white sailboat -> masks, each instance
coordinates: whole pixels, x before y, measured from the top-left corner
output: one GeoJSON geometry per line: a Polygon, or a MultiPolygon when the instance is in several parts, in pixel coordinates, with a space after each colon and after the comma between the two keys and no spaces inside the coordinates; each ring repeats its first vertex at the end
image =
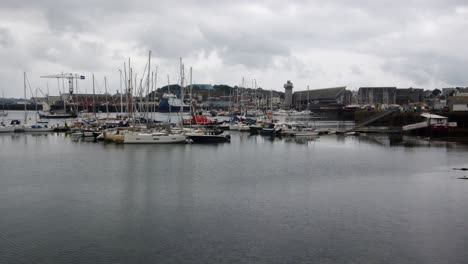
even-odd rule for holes
{"type": "MultiPolygon", "coordinates": [[[[24,99],[25,97],[24,112],[25,116],[24,117],[24,123],[22,129],[23,132],[52,132],[55,130],[51,127],[49,127],[46,125],[37,124],[31,125],[27,125],[27,113],[26,94],[26,74],[24,71],[24,99]]],[[[37,122],[37,103],[36,101],[36,124],[37,122]]]]}
{"type": "MultiPolygon", "coordinates": [[[[166,130],[162,130],[158,131],[151,130],[142,132],[143,131],[129,131],[123,135],[123,144],[166,144],[181,143],[185,143],[187,138],[183,133],[179,134],[173,133],[168,127],[166,130]]],[[[182,59],[180,59],[181,75],[181,104],[183,104],[184,92],[184,73],[183,68],[182,59]]],[[[179,112],[180,110],[181,124],[181,130],[183,127],[183,107],[180,107],[179,112]]],[[[151,57],[151,52],[149,52],[148,66],[150,65],[151,57]]],[[[148,91],[149,89],[149,74],[148,76],[148,91]]]]}
{"type": "Polygon", "coordinates": [[[186,136],[181,134],[175,134],[164,132],[129,132],[124,135],[124,139],[123,143],[128,144],[160,144],[181,143],[185,143],[186,139],[186,136]]]}

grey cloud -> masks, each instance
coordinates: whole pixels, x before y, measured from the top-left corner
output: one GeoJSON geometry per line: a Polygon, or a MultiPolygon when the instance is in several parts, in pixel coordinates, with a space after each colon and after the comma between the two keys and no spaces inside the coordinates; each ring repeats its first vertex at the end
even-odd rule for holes
{"type": "Polygon", "coordinates": [[[206,40],[207,46],[217,51],[228,64],[240,64],[249,67],[267,67],[271,65],[272,61],[275,56],[287,56],[290,54],[290,50],[286,47],[282,41],[273,37],[260,32],[258,34],[246,32],[237,32],[232,29],[222,30],[209,27],[204,27],[201,31],[206,40]]]}
{"type": "MultiPolygon", "coordinates": [[[[468,42],[465,32],[468,25],[464,14],[456,14],[455,9],[467,5],[466,0],[411,0],[407,1],[337,0],[328,1],[308,0],[285,1],[271,0],[256,2],[241,0],[170,1],[166,0],[113,1],[97,0],[71,1],[3,0],[0,4],[0,11],[6,13],[10,11],[34,13],[34,17],[12,17],[0,29],[0,54],[4,61],[0,63],[0,68],[13,72],[21,72],[40,65],[55,65],[51,70],[66,69],[89,71],[111,71],[121,67],[122,60],[129,56],[137,56],[136,60],[143,61],[149,48],[161,63],[176,61],[180,56],[203,60],[196,54],[214,54],[222,61],[221,65],[232,71],[231,75],[241,74],[245,71],[251,71],[269,78],[268,74],[277,70],[277,75],[288,74],[297,79],[309,80],[320,74],[331,80],[363,77],[380,65],[370,65],[369,56],[383,63],[381,80],[390,84],[395,76],[424,85],[435,83],[461,84],[468,81],[462,69],[468,68],[468,55],[463,44],[468,42]],[[334,63],[310,62],[306,60],[307,54],[318,54],[322,52],[353,55],[358,61],[333,57],[334,63]],[[345,64],[339,71],[332,67],[336,64],[345,64]],[[431,33],[432,22],[435,30],[431,33]]],[[[209,71],[205,76],[212,76],[217,74],[209,71]]]]}
{"type": "Polygon", "coordinates": [[[360,67],[356,65],[352,65],[350,68],[351,73],[357,75],[361,75],[362,73],[362,71],[360,67]]]}
{"type": "Polygon", "coordinates": [[[12,45],[14,40],[13,39],[12,35],[9,30],[10,29],[0,27],[0,47],[6,48],[12,45]]]}
{"type": "Polygon", "coordinates": [[[431,54],[421,54],[416,56],[395,58],[387,60],[383,66],[382,66],[384,70],[415,81],[420,84],[427,85],[434,83],[441,82],[450,85],[466,85],[468,82],[468,76],[466,73],[466,61],[460,59],[455,57],[451,57],[435,56],[431,54]]]}

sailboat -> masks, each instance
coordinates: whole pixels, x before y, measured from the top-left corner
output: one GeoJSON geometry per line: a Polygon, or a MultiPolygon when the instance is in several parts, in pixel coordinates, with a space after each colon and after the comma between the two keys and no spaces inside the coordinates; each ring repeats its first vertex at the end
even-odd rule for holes
{"type": "MultiPolygon", "coordinates": [[[[123,144],[158,144],[181,143],[185,143],[187,137],[183,133],[179,134],[174,134],[168,126],[165,130],[149,130],[144,132],[140,131],[128,131],[124,134],[123,139],[123,144]]],[[[181,99],[185,98],[184,97],[184,93],[183,86],[184,82],[183,75],[183,68],[182,59],[180,59],[181,69],[181,99]]],[[[183,107],[179,107],[180,114],[181,120],[181,128],[183,128],[183,118],[182,116],[184,109],[183,107]]],[[[150,65],[151,57],[151,50],[149,53],[148,65],[150,65]]],[[[149,74],[148,76],[148,91],[149,89],[149,74]]],[[[181,100],[182,104],[184,102],[181,100]]],[[[171,111],[171,108],[168,109],[171,111]]]]}
{"type": "Polygon", "coordinates": [[[132,132],[130,131],[124,134],[124,138],[123,143],[128,144],[157,144],[180,143],[185,143],[186,139],[186,136],[181,134],[180,135],[169,132],[161,132],[163,131],[155,132],[132,132]]]}
{"type": "MultiPolygon", "coordinates": [[[[24,132],[53,132],[54,130],[53,128],[49,127],[46,125],[35,124],[33,125],[26,125],[27,121],[27,113],[26,94],[26,74],[24,71],[24,96],[25,100],[24,109],[24,122],[22,130],[24,132]]],[[[36,103],[36,114],[37,112],[37,101],[36,103]]],[[[37,122],[37,113],[36,115],[36,124],[37,122]]]]}

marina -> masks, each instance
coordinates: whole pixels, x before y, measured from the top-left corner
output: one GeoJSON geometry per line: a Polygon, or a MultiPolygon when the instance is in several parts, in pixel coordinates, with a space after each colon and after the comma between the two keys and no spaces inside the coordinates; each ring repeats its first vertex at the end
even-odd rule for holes
{"type": "Polygon", "coordinates": [[[265,264],[468,264],[468,124],[468,52],[467,48],[468,1],[295,1],[5,1],[0,1],[0,264],[180,264],[242,263],[265,264]]]}

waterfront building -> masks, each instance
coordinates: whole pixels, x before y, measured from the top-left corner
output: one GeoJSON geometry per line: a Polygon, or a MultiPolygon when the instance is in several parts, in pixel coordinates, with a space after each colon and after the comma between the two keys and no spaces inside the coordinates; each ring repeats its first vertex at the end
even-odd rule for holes
{"type": "Polygon", "coordinates": [[[344,105],[348,103],[348,100],[351,100],[351,93],[347,93],[346,86],[341,87],[328,88],[316,89],[311,89],[303,91],[298,91],[294,93],[293,99],[296,110],[311,108],[320,108],[325,106],[329,106],[344,105]]]}
{"type": "Polygon", "coordinates": [[[360,87],[358,91],[358,103],[362,105],[366,105],[385,104],[389,105],[392,104],[396,104],[397,91],[397,87],[360,87]]]}
{"type": "Polygon", "coordinates": [[[454,96],[449,96],[447,99],[447,104],[449,108],[451,111],[462,112],[468,112],[468,88],[458,88],[454,94],[454,96]]]}
{"type": "Polygon", "coordinates": [[[406,105],[416,103],[420,103],[424,101],[424,89],[418,88],[413,88],[409,87],[411,88],[400,88],[396,90],[396,104],[402,105],[406,105]]]}

